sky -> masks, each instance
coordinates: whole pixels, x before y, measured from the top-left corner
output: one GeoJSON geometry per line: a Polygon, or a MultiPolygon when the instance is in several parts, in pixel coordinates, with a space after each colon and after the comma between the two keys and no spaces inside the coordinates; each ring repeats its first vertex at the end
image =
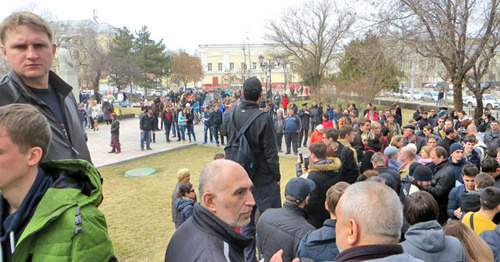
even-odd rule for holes
{"type": "Polygon", "coordinates": [[[3,1],[0,5],[0,20],[2,20],[14,11],[29,10],[41,15],[45,14],[58,20],[80,20],[93,18],[93,9],[97,10],[97,22],[106,23],[119,28],[125,26],[133,31],[138,30],[144,25],[148,27],[153,39],[157,41],[162,39],[168,50],[178,50],[182,49],[192,53],[199,49],[198,44],[228,44],[251,43],[261,43],[266,42],[264,38],[266,21],[271,18],[281,17],[285,9],[292,6],[301,4],[303,0],[255,0],[251,1],[233,0],[165,0],[161,1],[145,0],[140,1],[94,0],[65,1],[61,0],[41,0],[33,1],[17,0],[15,1],[3,1]]]}

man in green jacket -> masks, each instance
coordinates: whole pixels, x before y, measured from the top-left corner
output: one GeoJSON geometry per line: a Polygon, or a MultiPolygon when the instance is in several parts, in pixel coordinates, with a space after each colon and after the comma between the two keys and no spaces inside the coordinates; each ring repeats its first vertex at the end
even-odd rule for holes
{"type": "Polygon", "coordinates": [[[30,104],[10,104],[0,108],[0,222],[1,260],[6,261],[116,261],[111,241],[108,236],[106,222],[103,214],[96,208],[102,200],[102,185],[96,169],[86,160],[65,160],[51,161],[40,164],[46,154],[51,138],[50,126],[42,113],[30,104]]]}

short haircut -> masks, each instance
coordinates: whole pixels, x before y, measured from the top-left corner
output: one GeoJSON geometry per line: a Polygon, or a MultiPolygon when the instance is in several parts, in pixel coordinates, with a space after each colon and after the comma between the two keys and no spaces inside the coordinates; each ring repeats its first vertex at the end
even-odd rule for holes
{"type": "Polygon", "coordinates": [[[226,158],[225,157],[224,153],[216,153],[214,156],[214,160],[222,159],[226,158]]]}
{"type": "Polygon", "coordinates": [[[376,236],[381,244],[397,244],[400,237],[403,220],[402,209],[399,199],[394,190],[384,184],[368,181],[364,181],[355,183],[346,188],[341,198],[337,207],[343,215],[337,219],[345,222],[353,218],[359,226],[360,232],[364,237],[371,238],[376,236]]]}
{"type": "Polygon", "coordinates": [[[331,213],[335,215],[335,209],[341,197],[345,190],[349,185],[347,182],[341,181],[334,185],[329,188],[326,193],[326,199],[327,205],[331,213]]]}
{"type": "Polygon", "coordinates": [[[42,154],[39,164],[47,154],[51,140],[51,131],[50,126],[46,118],[37,108],[32,105],[24,103],[19,103],[15,104],[11,104],[0,107],[0,127],[5,128],[12,142],[19,146],[20,153],[26,153],[30,148],[37,147],[41,148],[42,154]]]}
{"type": "Polygon", "coordinates": [[[385,159],[384,155],[380,152],[377,152],[373,154],[371,158],[371,162],[373,162],[378,165],[384,165],[385,163],[385,159]]]}
{"type": "Polygon", "coordinates": [[[245,99],[248,101],[256,102],[259,98],[260,95],[262,91],[262,86],[256,85],[249,85],[243,87],[243,91],[245,99]]]}
{"type": "Polygon", "coordinates": [[[496,208],[500,203],[500,189],[495,187],[488,187],[482,190],[480,197],[481,207],[483,209],[492,210],[496,208]]]}
{"type": "Polygon", "coordinates": [[[433,133],[433,128],[429,123],[427,126],[426,124],[423,128],[423,129],[427,129],[428,130],[432,133],[433,133]]]}
{"type": "Polygon", "coordinates": [[[360,181],[364,181],[372,177],[380,175],[379,174],[378,172],[374,170],[369,169],[365,171],[361,174],[360,181]]]}
{"type": "Polygon", "coordinates": [[[400,141],[404,139],[405,138],[401,135],[396,135],[394,136],[393,136],[390,142],[390,145],[396,147],[397,147],[397,145],[400,141]]]}
{"type": "Polygon", "coordinates": [[[499,121],[495,119],[490,122],[493,123],[499,124],[499,121]]]}
{"type": "Polygon", "coordinates": [[[481,189],[495,185],[495,179],[489,174],[485,172],[481,172],[475,177],[474,181],[476,185],[477,189],[481,189]]]}
{"type": "Polygon", "coordinates": [[[371,120],[369,119],[364,118],[360,118],[358,121],[358,123],[360,126],[365,124],[367,122],[371,124],[371,120]]]}
{"type": "Polygon", "coordinates": [[[193,186],[192,184],[188,182],[189,183],[181,183],[179,187],[179,191],[180,195],[184,197],[187,193],[190,193],[193,186]]]}
{"type": "Polygon", "coordinates": [[[482,171],[488,173],[495,173],[499,167],[499,165],[498,161],[494,158],[488,157],[490,158],[485,159],[482,164],[481,167],[482,167],[482,171]]]}
{"type": "Polygon", "coordinates": [[[354,131],[354,129],[350,126],[342,126],[339,130],[339,135],[340,139],[344,139],[347,135],[352,134],[350,133],[354,131]]]}
{"type": "Polygon", "coordinates": [[[190,170],[186,168],[183,168],[177,171],[177,177],[179,181],[183,180],[185,178],[190,175],[190,170]]]}
{"type": "Polygon", "coordinates": [[[413,147],[410,146],[410,143],[409,145],[402,147],[400,151],[400,155],[405,155],[409,158],[411,159],[415,159],[416,157],[416,151],[413,150],[413,147]]]}
{"type": "Polygon", "coordinates": [[[476,177],[476,176],[479,172],[478,168],[475,166],[471,164],[466,164],[462,169],[462,175],[464,175],[470,177],[476,177]]]}
{"type": "Polygon", "coordinates": [[[336,128],[329,127],[325,129],[324,128],[323,134],[328,138],[332,138],[332,140],[336,142],[338,141],[339,133],[336,128]]]}
{"type": "Polygon", "coordinates": [[[309,147],[309,151],[315,155],[316,157],[317,158],[321,160],[326,158],[326,154],[327,148],[326,144],[322,142],[313,142],[309,147]]]}
{"type": "Polygon", "coordinates": [[[421,222],[425,222],[438,219],[439,211],[438,205],[436,201],[433,196],[429,193],[425,191],[419,191],[414,193],[407,196],[404,201],[404,217],[407,222],[411,225],[413,225],[421,222]]]}
{"type": "Polygon", "coordinates": [[[327,119],[328,121],[330,119],[328,114],[326,113],[325,113],[321,116],[327,119]]]}
{"type": "MultiPolygon", "coordinates": [[[[430,156],[430,153],[432,149],[432,146],[424,145],[426,146],[422,146],[420,152],[424,152],[427,153],[428,156],[430,156]]],[[[432,137],[432,138],[436,139],[433,137],[432,137]]]]}
{"type": "Polygon", "coordinates": [[[53,39],[53,35],[49,25],[44,19],[37,15],[31,12],[24,11],[20,12],[16,12],[7,17],[3,21],[0,25],[0,38],[3,44],[5,44],[7,31],[16,30],[20,26],[26,26],[32,30],[41,32],[46,33],[51,43],[53,39]]]}
{"type": "Polygon", "coordinates": [[[447,159],[448,155],[446,149],[440,146],[437,146],[431,150],[435,152],[437,157],[440,158],[440,157],[444,157],[444,159],[447,159]]]}

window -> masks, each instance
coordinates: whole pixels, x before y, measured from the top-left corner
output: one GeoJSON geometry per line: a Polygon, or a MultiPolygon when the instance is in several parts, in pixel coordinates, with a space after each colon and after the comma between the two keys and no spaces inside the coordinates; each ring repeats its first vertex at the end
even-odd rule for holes
{"type": "Polygon", "coordinates": [[[218,63],[218,71],[222,71],[223,70],[222,63],[218,63]]]}
{"type": "Polygon", "coordinates": [[[212,71],[212,63],[208,63],[207,66],[207,71],[212,71]]]}
{"type": "Polygon", "coordinates": [[[254,62],[252,64],[252,69],[257,69],[257,64],[258,63],[254,62]]]}
{"type": "Polygon", "coordinates": [[[234,64],[232,61],[229,65],[229,70],[234,70],[234,64]]]}
{"type": "Polygon", "coordinates": [[[241,70],[245,70],[246,69],[246,65],[243,61],[241,64],[241,70]]]}

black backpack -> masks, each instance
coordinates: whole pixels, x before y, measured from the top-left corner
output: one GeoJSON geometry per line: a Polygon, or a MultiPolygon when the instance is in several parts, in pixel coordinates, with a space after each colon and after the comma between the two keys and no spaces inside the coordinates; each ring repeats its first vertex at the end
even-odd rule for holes
{"type": "Polygon", "coordinates": [[[250,146],[247,139],[244,134],[249,127],[254,121],[256,118],[265,113],[264,111],[259,111],[255,113],[247,120],[242,128],[238,131],[234,122],[234,114],[235,110],[232,110],[231,115],[231,119],[227,122],[231,122],[232,124],[231,132],[226,145],[225,150],[226,159],[229,159],[239,163],[247,172],[251,180],[255,174],[257,167],[257,153],[250,146]]]}

